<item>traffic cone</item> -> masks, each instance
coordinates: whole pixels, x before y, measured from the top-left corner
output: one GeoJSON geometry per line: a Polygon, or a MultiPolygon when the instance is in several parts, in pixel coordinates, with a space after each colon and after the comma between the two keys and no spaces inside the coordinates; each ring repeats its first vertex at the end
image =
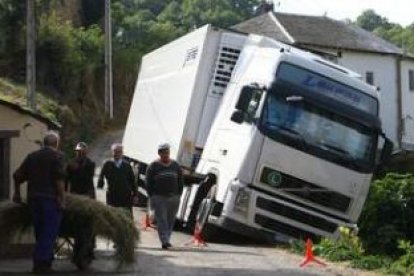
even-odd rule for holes
{"type": "Polygon", "coordinates": [[[150,217],[148,213],[147,212],[144,218],[143,217],[142,226],[143,230],[145,230],[146,231],[149,227],[151,230],[152,226],[150,217]]]}
{"type": "Polygon", "coordinates": [[[191,240],[184,245],[188,245],[192,244],[199,247],[204,246],[202,247],[207,246],[207,244],[204,240],[202,236],[202,234],[200,228],[199,223],[196,223],[194,230],[193,236],[191,240]]]}
{"type": "Polygon", "coordinates": [[[325,266],[327,265],[314,257],[313,248],[313,244],[310,238],[309,237],[306,241],[305,257],[304,261],[300,264],[300,267],[302,267],[306,265],[311,262],[314,262],[320,265],[325,266]]]}

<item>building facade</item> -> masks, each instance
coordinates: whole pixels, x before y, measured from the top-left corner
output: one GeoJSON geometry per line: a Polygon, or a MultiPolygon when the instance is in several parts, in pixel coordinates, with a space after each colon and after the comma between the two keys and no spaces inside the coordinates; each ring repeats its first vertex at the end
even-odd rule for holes
{"type": "MultiPolygon", "coordinates": [[[[17,169],[28,153],[40,148],[43,136],[51,129],[55,130],[59,129],[59,125],[51,121],[39,114],[23,108],[16,104],[2,100],[0,100],[0,201],[11,197],[13,190],[12,174],[17,169]]],[[[25,191],[24,187],[22,190],[25,191]]]]}

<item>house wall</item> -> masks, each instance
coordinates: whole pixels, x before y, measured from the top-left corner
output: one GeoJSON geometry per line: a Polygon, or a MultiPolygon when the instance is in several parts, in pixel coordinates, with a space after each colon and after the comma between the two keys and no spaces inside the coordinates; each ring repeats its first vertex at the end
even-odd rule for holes
{"type": "MultiPolygon", "coordinates": [[[[48,130],[47,124],[41,122],[29,115],[20,113],[6,106],[0,105],[0,130],[8,130],[19,131],[20,133],[19,137],[15,137],[11,138],[10,153],[10,196],[12,196],[13,188],[12,174],[20,165],[28,153],[33,151],[39,149],[39,145],[34,141],[41,141],[48,130]],[[27,124],[31,124],[27,128],[23,127],[27,124]]],[[[26,196],[26,186],[22,187],[22,196],[26,196]]]]}
{"type": "Polygon", "coordinates": [[[402,110],[403,130],[403,134],[402,138],[403,146],[408,149],[414,150],[414,91],[410,91],[409,86],[409,70],[414,70],[414,60],[402,60],[401,65],[401,79],[402,101],[402,110]]]}
{"type": "Polygon", "coordinates": [[[370,71],[374,73],[374,85],[379,87],[380,107],[380,115],[382,122],[383,128],[387,136],[392,139],[395,145],[398,145],[398,140],[397,129],[398,125],[397,120],[398,120],[397,89],[397,72],[396,57],[388,55],[373,54],[369,53],[342,52],[342,57],[338,59],[338,63],[343,66],[355,71],[361,75],[363,80],[365,80],[366,71],[370,71]]]}

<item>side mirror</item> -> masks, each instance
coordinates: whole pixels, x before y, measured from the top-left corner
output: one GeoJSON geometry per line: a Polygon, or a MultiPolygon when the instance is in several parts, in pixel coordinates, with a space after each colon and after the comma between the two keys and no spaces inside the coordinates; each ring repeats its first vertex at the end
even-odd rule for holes
{"type": "Polygon", "coordinates": [[[231,121],[235,122],[236,123],[241,124],[244,120],[244,115],[245,113],[243,111],[239,110],[235,110],[232,115],[231,117],[231,121]]]}
{"type": "Polygon", "coordinates": [[[380,161],[381,164],[384,164],[390,159],[393,149],[394,146],[392,141],[388,138],[385,137],[385,139],[383,147],[381,152],[380,161]]]}
{"type": "Polygon", "coordinates": [[[235,108],[243,112],[247,112],[249,105],[250,102],[254,94],[254,93],[257,89],[256,87],[247,85],[242,87],[240,95],[237,103],[236,104],[235,108]]]}

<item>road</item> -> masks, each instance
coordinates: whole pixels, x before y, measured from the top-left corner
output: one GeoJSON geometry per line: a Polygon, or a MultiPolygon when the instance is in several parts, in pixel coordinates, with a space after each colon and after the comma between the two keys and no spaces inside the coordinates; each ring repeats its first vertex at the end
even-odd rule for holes
{"type": "MultiPolygon", "coordinates": [[[[96,253],[96,257],[89,270],[81,274],[149,275],[178,275],[182,276],[199,275],[258,275],[262,276],[271,275],[374,275],[369,273],[351,269],[335,263],[328,263],[327,268],[313,265],[302,268],[298,267],[304,257],[290,253],[280,247],[262,244],[239,237],[232,237],[231,244],[209,243],[204,247],[197,247],[190,243],[192,238],[190,234],[178,231],[174,231],[172,239],[173,248],[169,250],[161,250],[156,230],[152,229],[145,230],[141,228],[141,240],[136,251],[136,262],[132,265],[117,268],[118,264],[113,257],[114,251],[111,244],[104,240],[99,240],[96,253]]],[[[102,160],[110,156],[109,148],[112,142],[121,141],[122,131],[113,131],[94,144],[89,155],[97,162],[99,173],[102,160]]],[[[16,260],[0,261],[0,274],[9,274],[21,275],[29,272],[31,268],[31,259],[26,259],[16,260]]],[[[66,257],[53,262],[58,275],[71,275],[79,273],[66,257]]],[[[135,223],[140,227],[146,211],[140,208],[134,208],[135,223]]],[[[105,199],[105,191],[99,190],[97,194],[100,201],[105,199]]]]}

